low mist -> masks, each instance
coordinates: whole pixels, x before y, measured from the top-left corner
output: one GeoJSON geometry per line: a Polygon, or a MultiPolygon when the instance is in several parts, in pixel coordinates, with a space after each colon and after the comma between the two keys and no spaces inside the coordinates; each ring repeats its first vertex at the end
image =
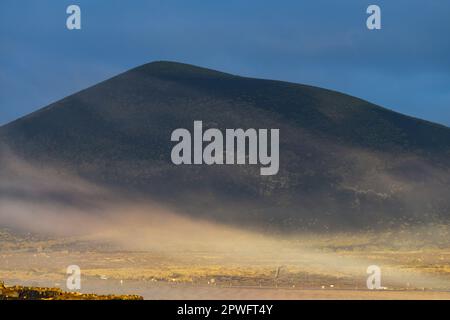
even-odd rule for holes
{"type": "MultiPolygon", "coordinates": [[[[19,232],[28,232],[56,237],[73,237],[77,239],[106,242],[112,244],[121,250],[158,252],[167,256],[177,258],[179,253],[204,252],[211,256],[215,263],[230,266],[246,267],[256,265],[276,268],[287,266],[314,273],[341,276],[355,276],[364,278],[367,266],[379,263],[367,258],[346,257],[331,249],[336,243],[353,240],[358,239],[358,235],[334,235],[303,234],[284,236],[275,236],[247,230],[202,219],[191,218],[178,211],[148,199],[129,199],[120,194],[92,184],[60,169],[38,169],[10,155],[3,154],[0,176],[0,228],[7,228],[19,232]]],[[[410,278],[419,286],[450,286],[439,277],[407,272],[396,267],[386,266],[390,278],[400,282],[410,278]]],[[[411,232],[403,243],[420,243],[420,235],[411,232]]],[[[372,243],[375,247],[381,243],[372,243]]]]}

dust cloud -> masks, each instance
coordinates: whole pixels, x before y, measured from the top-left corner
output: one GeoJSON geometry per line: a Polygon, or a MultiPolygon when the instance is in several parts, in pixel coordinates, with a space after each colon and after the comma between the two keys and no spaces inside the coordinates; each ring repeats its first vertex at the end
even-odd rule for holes
{"type": "MultiPolygon", "coordinates": [[[[348,248],[361,241],[358,236],[305,234],[282,236],[271,235],[247,230],[202,219],[188,217],[181,212],[148,199],[129,199],[122,195],[90,183],[64,170],[56,168],[36,168],[11,155],[3,153],[1,158],[0,181],[0,227],[22,232],[29,232],[60,237],[73,237],[85,241],[100,241],[114,244],[119,250],[132,251],[157,252],[183,261],[182,256],[201,253],[206,257],[210,256],[214,263],[235,268],[257,267],[289,270],[339,278],[352,277],[364,280],[367,276],[366,270],[369,265],[381,263],[374,256],[349,254],[344,250],[335,249],[338,243],[345,243],[348,248]]],[[[436,274],[427,274],[414,270],[405,270],[400,263],[383,259],[384,280],[392,284],[407,284],[415,287],[450,288],[449,278],[436,274]]],[[[380,243],[373,243],[376,252],[382,250],[391,253],[396,249],[379,247],[380,243]]],[[[366,239],[366,246],[370,248],[370,237],[362,233],[361,238],[366,239]]],[[[204,258],[199,264],[209,259],[204,258]]]]}

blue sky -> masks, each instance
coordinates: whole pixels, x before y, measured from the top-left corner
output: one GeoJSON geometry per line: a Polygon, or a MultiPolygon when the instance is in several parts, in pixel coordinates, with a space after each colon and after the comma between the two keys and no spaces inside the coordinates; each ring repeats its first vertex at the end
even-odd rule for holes
{"type": "Polygon", "coordinates": [[[131,0],[0,0],[0,124],[6,123],[78,91],[133,67],[156,60],[171,60],[195,64],[245,76],[276,79],[309,84],[345,92],[400,112],[450,126],[450,1],[438,0],[410,0],[382,1],[348,0],[344,1],[326,0],[302,1],[226,0],[131,0]],[[70,31],[66,29],[66,7],[71,4],[80,5],[82,12],[82,31],[70,31]],[[378,4],[382,11],[382,31],[369,31],[366,27],[366,9],[369,4],[378,4]]]}

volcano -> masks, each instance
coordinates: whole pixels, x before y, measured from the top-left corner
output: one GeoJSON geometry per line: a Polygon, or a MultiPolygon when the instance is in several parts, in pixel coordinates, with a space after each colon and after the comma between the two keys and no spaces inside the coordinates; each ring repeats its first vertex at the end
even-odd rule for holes
{"type": "Polygon", "coordinates": [[[450,128],[403,115],[351,96],[322,88],[286,82],[242,77],[186,64],[160,61],[142,65],[63,99],[0,128],[1,153],[10,154],[39,168],[51,167],[69,171],[90,182],[118,192],[125,197],[143,197],[175,208],[186,215],[230,224],[286,231],[300,230],[367,229],[406,224],[447,222],[450,218],[450,128]],[[257,165],[174,165],[171,160],[171,133],[178,128],[192,128],[194,121],[202,121],[204,129],[251,128],[279,128],[279,170],[276,175],[264,176],[257,165]]]}

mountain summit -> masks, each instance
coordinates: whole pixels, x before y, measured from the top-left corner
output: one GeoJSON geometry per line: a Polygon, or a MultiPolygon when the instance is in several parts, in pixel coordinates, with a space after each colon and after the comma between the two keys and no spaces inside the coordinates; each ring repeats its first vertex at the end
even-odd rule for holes
{"type": "Polygon", "coordinates": [[[0,144],[18,157],[36,166],[66,169],[94,183],[135,196],[142,196],[176,208],[186,214],[228,223],[286,230],[315,229],[319,230],[369,228],[427,221],[442,221],[450,218],[450,128],[406,116],[341,93],[316,87],[285,82],[242,77],[185,64],[170,62],[153,62],[133,69],[61,100],[0,128],[0,144]],[[260,176],[258,166],[250,165],[174,165],[171,161],[171,133],[178,128],[192,128],[195,120],[201,120],[205,128],[243,128],[280,128],[280,169],[276,176],[260,176]]]}

